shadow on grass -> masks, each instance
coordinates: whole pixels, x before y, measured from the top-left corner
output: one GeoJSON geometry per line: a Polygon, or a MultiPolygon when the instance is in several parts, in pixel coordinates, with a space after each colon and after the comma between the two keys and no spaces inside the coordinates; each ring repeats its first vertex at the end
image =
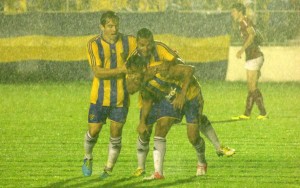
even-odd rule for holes
{"type": "Polygon", "coordinates": [[[230,119],[226,120],[221,120],[211,121],[212,124],[225,123],[231,123],[239,121],[247,121],[245,120],[241,120],[243,119],[235,120],[230,119]]]}
{"type": "MultiPolygon", "coordinates": [[[[211,121],[212,124],[216,124],[227,123],[232,123],[240,121],[246,121],[248,120],[237,119],[239,120],[228,119],[226,120],[221,120],[211,121]]],[[[175,125],[187,125],[187,123],[183,122],[179,123],[175,125]]]]}
{"type": "Polygon", "coordinates": [[[179,186],[188,183],[190,183],[195,180],[199,178],[200,179],[201,177],[192,176],[187,178],[179,179],[174,180],[174,181],[166,179],[162,180],[144,181],[140,178],[130,178],[132,177],[127,178],[113,179],[100,180],[99,177],[92,178],[90,177],[85,177],[79,176],[81,177],[76,177],[53,183],[46,186],[44,187],[47,188],[51,188],[62,187],[66,188],[81,187],[93,187],[122,188],[126,187],[130,188],[135,187],[170,187],[179,186]]]}

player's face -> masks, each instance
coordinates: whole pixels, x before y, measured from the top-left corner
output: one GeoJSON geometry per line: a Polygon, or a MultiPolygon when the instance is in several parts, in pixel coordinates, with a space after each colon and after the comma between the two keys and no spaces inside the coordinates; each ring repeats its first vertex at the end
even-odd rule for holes
{"type": "Polygon", "coordinates": [[[240,16],[238,11],[237,11],[235,8],[231,10],[231,15],[235,22],[236,20],[236,23],[239,19],[239,15],[240,16]]]}
{"type": "Polygon", "coordinates": [[[112,19],[108,19],[105,25],[104,26],[102,25],[100,26],[103,34],[103,38],[109,42],[113,42],[117,40],[119,28],[119,22],[116,20],[112,19]]]}
{"type": "Polygon", "coordinates": [[[129,94],[133,94],[140,90],[143,78],[142,73],[128,73],[126,76],[126,86],[129,93],[129,94]]]}
{"type": "Polygon", "coordinates": [[[151,51],[152,50],[154,46],[154,42],[152,38],[139,38],[137,42],[137,47],[140,55],[144,56],[145,57],[149,56],[151,51]]]}

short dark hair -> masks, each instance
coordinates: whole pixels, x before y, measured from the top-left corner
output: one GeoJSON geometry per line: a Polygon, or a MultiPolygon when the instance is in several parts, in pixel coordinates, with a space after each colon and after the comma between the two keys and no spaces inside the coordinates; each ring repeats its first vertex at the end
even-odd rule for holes
{"type": "Polygon", "coordinates": [[[246,6],[245,8],[244,4],[240,3],[236,3],[231,6],[232,9],[236,9],[237,11],[242,12],[243,15],[247,14],[246,13],[246,6]]]}
{"type": "Polygon", "coordinates": [[[103,26],[105,26],[106,22],[107,24],[108,19],[111,19],[117,22],[119,22],[119,16],[113,11],[108,11],[104,13],[103,13],[100,19],[100,24],[103,26]]]}
{"type": "Polygon", "coordinates": [[[144,68],[147,66],[147,63],[144,57],[140,56],[137,52],[137,54],[135,54],[130,57],[129,58],[126,63],[126,67],[128,71],[129,70],[136,72],[143,73],[144,68]]]}
{"type": "Polygon", "coordinates": [[[137,40],[141,38],[151,38],[153,40],[154,39],[153,34],[150,30],[146,28],[144,28],[140,29],[137,33],[137,40]]]}

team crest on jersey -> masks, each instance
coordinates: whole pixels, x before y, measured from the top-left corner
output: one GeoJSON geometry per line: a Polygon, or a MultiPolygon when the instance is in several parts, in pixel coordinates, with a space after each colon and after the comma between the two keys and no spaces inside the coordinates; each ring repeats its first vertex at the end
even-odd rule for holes
{"type": "Polygon", "coordinates": [[[166,100],[170,101],[170,102],[174,100],[176,93],[176,88],[171,87],[171,89],[168,95],[165,96],[166,100]]]}
{"type": "Polygon", "coordinates": [[[89,116],[89,120],[92,121],[94,120],[96,116],[94,115],[96,114],[90,114],[89,116]]]}

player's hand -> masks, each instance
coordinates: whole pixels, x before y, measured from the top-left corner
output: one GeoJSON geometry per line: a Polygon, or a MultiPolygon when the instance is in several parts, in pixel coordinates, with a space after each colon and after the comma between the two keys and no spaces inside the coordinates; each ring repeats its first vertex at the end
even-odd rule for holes
{"type": "Polygon", "coordinates": [[[183,108],[185,101],[185,97],[182,93],[178,93],[172,103],[174,108],[177,109],[183,110],[181,109],[183,108]]]}
{"type": "Polygon", "coordinates": [[[119,68],[119,73],[122,74],[126,74],[127,72],[127,70],[126,65],[123,65],[123,66],[119,68]]]}

